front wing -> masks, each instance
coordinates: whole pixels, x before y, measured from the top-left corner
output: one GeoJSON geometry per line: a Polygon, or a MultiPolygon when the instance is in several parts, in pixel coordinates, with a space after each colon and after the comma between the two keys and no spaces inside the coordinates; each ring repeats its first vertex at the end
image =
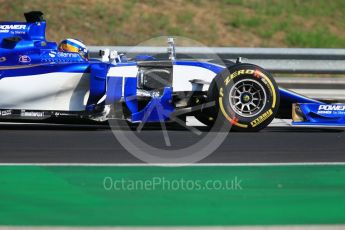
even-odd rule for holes
{"type": "Polygon", "coordinates": [[[311,103],[299,103],[293,104],[292,115],[292,121],[293,119],[292,125],[299,126],[313,126],[336,127],[345,127],[345,104],[333,104],[311,103]]]}

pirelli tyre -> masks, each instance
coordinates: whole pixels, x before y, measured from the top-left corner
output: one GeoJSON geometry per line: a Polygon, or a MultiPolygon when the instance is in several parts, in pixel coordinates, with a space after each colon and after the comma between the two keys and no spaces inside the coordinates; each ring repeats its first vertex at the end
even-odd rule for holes
{"type": "Polygon", "coordinates": [[[252,64],[236,64],[236,65],[229,67],[216,76],[210,86],[208,93],[208,100],[215,102],[216,109],[205,111],[203,111],[203,117],[201,121],[209,125],[214,125],[229,126],[230,130],[241,131],[250,131],[248,132],[258,131],[266,127],[274,118],[279,108],[280,98],[278,87],[272,75],[260,67],[252,64]]]}

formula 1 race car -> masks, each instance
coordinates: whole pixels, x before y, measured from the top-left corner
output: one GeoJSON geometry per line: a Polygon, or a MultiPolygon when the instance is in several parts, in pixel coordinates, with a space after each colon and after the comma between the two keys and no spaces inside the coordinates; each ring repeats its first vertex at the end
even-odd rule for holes
{"type": "Polygon", "coordinates": [[[194,116],[204,124],[212,127],[217,122],[222,125],[231,125],[233,130],[244,131],[257,131],[263,129],[276,117],[293,119],[295,125],[311,125],[315,124],[330,125],[345,125],[345,105],[336,104],[330,105],[278,87],[272,75],[261,67],[247,63],[242,63],[239,58],[236,63],[224,60],[220,63],[192,60],[176,60],[174,43],[172,39],[169,40],[169,58],[162,60],[152,57],[128,59],[114,51],[104,50],[99,53],[102,60],[85,58],[78,52],[61,51],[55,42],[46,42],[45,33],[46,23],[41,12],[30,12],[25,14],[26,22],[0,22],[0,120],[39,120],[52,121],[59,118],[83,120],[87,119],[101,122],[111,119],[124,119],[132,123],[168,122],[177,118],[182,119],[186,116],[194,116]]]}

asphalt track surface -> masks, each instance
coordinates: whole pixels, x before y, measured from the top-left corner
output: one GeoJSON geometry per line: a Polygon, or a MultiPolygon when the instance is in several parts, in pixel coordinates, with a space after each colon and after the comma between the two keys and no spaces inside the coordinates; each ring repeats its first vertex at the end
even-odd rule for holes
{"type": "MultiPolygon", "coordinates": [[[[141,163],[143,162],[130,154],[117,140],[110,129],[105,126],[70,126],[32,125],[16,125],[0,124],[0,163],[108,163],[141,163]]],[[[289,127],[269,127],[259,133],[230,133],[226,139],[214,153],[204,159],[199,163],[289,163],[338,162],[345,162],[345,133],[343,129],[294,128],[289,127]]],[[[187,145],[196,141],[188,130],[177,128],[168,128],[168,134],[172,142],[187,145]]],[[[140,132],[140,138],[148,141],[155,145],[164,143],[162,130],[149,128],[140,132]]],[[[207,131],[201,128],[201,132],[206,135],[207,131]]]]}

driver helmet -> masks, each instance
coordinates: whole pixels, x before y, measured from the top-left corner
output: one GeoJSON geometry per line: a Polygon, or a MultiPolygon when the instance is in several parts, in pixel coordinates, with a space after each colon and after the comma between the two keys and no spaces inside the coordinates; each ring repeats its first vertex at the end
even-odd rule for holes
{"type": "Polygon", "coordinates": [[[79,53],[84,60],[88,60],[89,56],[89,52],[86,46],[81,41],[74,39],[69,38],[60,42],[59,47],[58,45],[58,50],[64,52],[72,52],[79,53]]]}

